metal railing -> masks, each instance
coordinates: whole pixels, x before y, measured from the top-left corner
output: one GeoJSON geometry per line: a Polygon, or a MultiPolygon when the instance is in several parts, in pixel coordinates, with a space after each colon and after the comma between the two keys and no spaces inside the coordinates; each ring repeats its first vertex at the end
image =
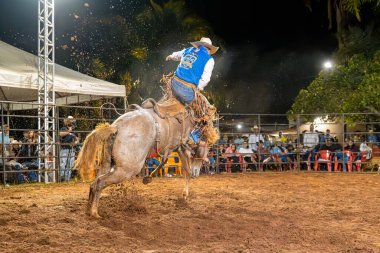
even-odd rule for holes
{"type": "MultiPolygon", "coordinates": [[[[221,137],[218,143],[212,146],[213,153],[210,157],[213,162],[207,166],[216,173],[237,171],[241,172],[274,170],[279,171],[289,170],[294,171],[314,171],[327,170],[324,165],[315,164],[319,159],[317,151],[312,149],[308,150],[304,148],[303,137],[310,129],[310,124],[313,124],[315,133],[319,136],[318,142],[325,136],[326,130],[330,128],[330,136],[333,140],[333,145],[340,145],[342,150],[348,140],[352,140],[359,149],[364,140],[368,146],[372,148],[371,159],[360,159],[360,169],[369,167],[366,171],[372,171],[378,167],[380,127],[380,116],[375,114],[321,114],[295,115],[291,117],[281,114],[225,114],[221,113],[216,125],[220,129],[221,137]],[[281,139],[280,132],[282,132],[282,142],[287,151],[275,153],[273,149],[276,145],[276,140],[281,139]],[[246,141],[252,153],[239,153],[239,147],[246,141]],[[238,149],[227,155],[223,151],[231,144],[236,144],[238,149]],[[258,153],[257,148],[260,144],[266,148],[264,152],[258,153]],[[263,144],[256,143],[249,140],[261,140],[262,137],[263,144]],[[251,160],[243,158],[252,156],[251,160]],[[255,134],[257,138],[251,138],[255,134]],[[289,150],[290,145],[293,149],[289,150]]],[[[56,150],[54,159],[49,158],[56,161],[56,168],[53,172],[48,163],[38,169],[38,159],[45,160],[43,156],[37,153],[25,155],[20,155],[16,148],[37,145],[24,140],[24,135],[29,131],[33,131],[38,135],[43,134],[43,130],[37,128],[38,124],[38,115],[36,109],[28,103],[0,101],[1,113],[1,141],[0,176],[3,184],[21,181],[21,176],[27,181],[34,181],[33,173],[37,174],[37,180],[44,182],[46,176],[51,177],[55,174],[55,179],[49,178],[48,182],[61,181],[60,174],[65,170],[60,168],[60,161],[68,157],[60,157],[60,151],[62,146],[59,141],[53,144],[56,150]],[[19,142],[8,143],[4,127],[5,123],[10,125],[10,133],[8,137],[19,142]],[[32,108],[28,110],[12,110],[12,108],[32,108]],[[5,154],[13,150],[13,154],[5,154]],[[24,107],[24,103],[30,105],[24,107]]],[[[59,140],[59,130],[63,125],[63,119],[70,115],[76,118],[76,127],[74,132],[83,141],[86,135],[93,130],[99,122],[113,122],[125,108],[116,108],[104,106],[107,101],[102,101],[92,105],[62,106],[54,106],[56,120],[56,140],[59,140]]],[[[336,163],[341,164],[337,168],[348,169],[348,161],[341,151],[336,150],[332,152],[331,163],[334,172],[336,163]]],[[[350,167],[353,172],[359,163],[357,159],[359,153],[362,157],[367,153],[356,151],[353,154],[354,163],[350,160],[350,167]]],[[[80,148],[80,144],[71,150],[77,153],[80,148]]],[[[318,143],[320,149],[324,143],[318,143]]],[[[322,160],[320,164],[329,164],[322,160]]]]}

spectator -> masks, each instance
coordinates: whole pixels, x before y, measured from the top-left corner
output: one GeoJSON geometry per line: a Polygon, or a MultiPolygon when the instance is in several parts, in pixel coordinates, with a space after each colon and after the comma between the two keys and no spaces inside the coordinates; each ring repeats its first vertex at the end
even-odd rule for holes
{"type": "Polygon", "coordinates": [[[64,119],[64,126],[60,130],[59,134],[61,139],[60,164],[60,172],[61,180],[66,181],[70,180],[75,157],[75,151],[74,149],[77,143],[77,139],[76,135],[72,132],[75,127],[75,120],[72,116],[68,116],[68,117],[64,119]]]}
{"type": "Polygon", "coordinates": [[[378,144],[378,140],[377,136],[373,133],[373,129],[371,129],[367,132],[369,132],[367,138],[367,142],[377,146],[378,144]]]}
{"type": "Polygon", "coordinates": [[[219,140],[219,144],[228,144],[228,136],[226,134],[222,136],[224,137],[220,139],[219,140]]]}
{"type": "MultiPolygon", "coordinates": [[[[260,171],[264,171],[264,168],[263,163],[268,156],[269,152],[269,149],[265,148],[264,143],[263,141],[259,141],[259,143],[257,151],[257,155],[256,159],[257,161],[260,165],[260,171]]],[[[266,136],[265,136],[266,138],[268,137],[266,136]]]]}
{"type": "MultiPolygon", "coordinates": [[[[3,152],[1,153],[5,156],[3,157],[8,157],[9,151],[10,140],[9,135],[10,128],[9,125],[5,124],[4,124],[2,128],[3,128],[4,132],[1,132],[0,137],[0,144],[4,145],[2,146],[3,152]]],[[[1,128],[0,130],[2,130],[1,128]]]]}
{"type": "Polygon", "coordinates": [[[225,154],[226,149],[224,145],[225,144],[222,144],[220,145],[219,146],[218,154],[219,158],[219,169],[227,172],[226,166],[227,160],[227,158],[225,154]]]}
{"type": "MultiPolygon", "coordinates": [[[[354,140],[349,140],[347,144],[344,148],[344,150],[348,150],[352,152],[352,163],[353,161],[356,165],[357,164],[361,162],[361,155],[359,146],[356,145],[353,141],[354,140]]],[[[357,167],[357,171],[360,171],[360,168],[357,167]]]]}
{"type": "MultiPolygon", "coordinates": [[[[20,152],[20,144],[17,140],[13,140],[10,145],[10,149],[8,161],[7,159],[6,164],[12,167],[13,169],[17,171],[22,170],[24,169],[22,165],[16,160],[20,152]]],[[[21,172],[16,172],[16,178],[18,183],[22,183],[27,182],[25,181],[29,179],[21,172]]]]}
{"type": "Polygon", "coordinates": [[[212,146],[209,147],[208,156],[209,164],[205,164],[206,168],[205,170],[206,174],[211,173],[209,174],[214,174],[215,172],[216,153],[216,151],[214,147],[212,146]]]}
{"type": "Polygon", "coordinates": [[[253,125],[255,126],[251,128],[251,130],[253,133],[249,135],[249,148],[255,152],[256,151],[257,151],[259,140],[264,141],[264,140],[263,136],[259,133],[259,129],[257,125],[253,125]]]}
{"type": "Polygon", "coordinates": [[[308,149],[304,156],[304,160],[305,160],[308,167],[308,170],[311,170],[311,163],[315,162],[314,161],[314,157],[318,148],[319,142],[319,135],[314,130],[314,126],[315,125],[311,124],[309,130],[310,128],[310,131],[306,131],[303,136],[303,146],[308,149]]]}
{"type": "Polygon", "coordinates": [[[362,154],[366,156],[365,157],[366,161],[370,160],[372,157],[372,148],[368,146],[366,141],[364,140],[360,145],[359,150],[364,153],[362,154]]]}
{"type": "Polygon", "coordinates": [[[147,159],[146,162],[147,167],[146,168],[146,175],[149,176],[160,163],[158,159],[154,157],[151,157],[147,159]]]}
{"type": "Polygon", "coordinates": [[[278,137],[275,138],[276,143],[277,141],[281,141],[282,143],[286,143],[287,139],[284,135],[283,137],[283,132],[281,131],[279,131],[278,137]]]}
{"type": "Polygon", "coordinates": [[[230,145],[226,150],[225,154],[227,158],[227,164],[226,168],[227,172],[231,173],[232,172],[237,172],[240,170],[239,157],[237,149],[235,144],[230,144],[230,145]]]}
{"type": "Polygon", "coordinates": [[[242,146],[237,152],[243,156],[243,173],[244,171],[245,173],[247,168],[251,170],[256,170],[257,165],[256,161],[256,157],[252,150],[251,149],[250,150],[247,142],[244,142],[242,146]]]}
{"type": "Polygon", "coordinates": [[[23,165],[24,169],[32,170],[28,172],[29,181],[33,182],[37,182],[37,178],[38,179],[36,170],[38,169],[37,152],[37,136],[34,131],[30,130],[29,132],[28,130],[27,138],[23,139],[21,147],[19,154],[18,162],[19,162],[23,165]]]}
{"type": "Polygon", "coordinates": [[[328,139],[332,140],[333,138],[330,134],[330,129],[326,129],[326,133],[322,134],[320,138],[320,142],[322,146],[323,145],[325,144],[327,139],[328,139]]]}
{"type": "Polygon", "coordinates": [[[242,135],[237,135],[237,136],[234,140],[234,144],[236,145],[238,150],[241,148],[244,141],[244,139],[240,136],[242,135]]]}
{"type": "Polygon", "coordinates": [[[318,132],[317,134],[314,130],[314,126],[312,123],[310,126],[310,131],[305,132],[303,138],[303,143],[304,147],[306,147],[312,149],[317,145],[319,144],[319,139],[318,132]]]}
{"type": "Polygon", "coordinates": [[[272,144],[270,140],[269,139],[268,135],[264,135],[264,139],[263,146],[269,153],[269,151],[271,148],[272,144]]]}

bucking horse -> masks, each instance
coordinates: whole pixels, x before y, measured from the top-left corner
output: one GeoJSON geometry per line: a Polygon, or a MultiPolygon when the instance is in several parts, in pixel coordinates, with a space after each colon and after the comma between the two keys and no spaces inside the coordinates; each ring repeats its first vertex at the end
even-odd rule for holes
{"type": "MultiPolygon", "coordinates": [[[[130,105],[129,111],[119,117],[111,124],[106,123],[98,125],[86,138],[79,154],[75,162],[75,168],[78,169],[83,180],[91,180],[95,178],[90,187],[88,209],[89,215],[96,218],[100,218],[98,211],[99,200],[103,189],[113,184],[118,184],[139,174],[144,167],[145,161],[148,155],[154,150],[162,156],[160,167],[165,163],[169,154],[173,151],[177,151],[182,162],[185,176],[185,186],[183,195],[186,200],[189,194],[189,182],[191,177],[191,173],[190,169],[192,156],[188,143],[190,132],[201,125],[205,125],[200,118],[195,116],[195,111],[188,106],[185,107],[174,98],[170,98],[157,102],[152,99],[147,100],[140,105],[130,105]]],[[[215,128],[211,129],[204,128],[203,131],[214,131],[214,140],[218,139],[218,134],[215,128]]],[[[215,111],[206,113],[210,116],[208,120],[214,120],[215,111]]],[[[197,152],[200,153],[207,152],[207,149],[203,148],[203,152],[197,152]]],[[[206,105],[200,105],[203,109],[206,105]]]]}

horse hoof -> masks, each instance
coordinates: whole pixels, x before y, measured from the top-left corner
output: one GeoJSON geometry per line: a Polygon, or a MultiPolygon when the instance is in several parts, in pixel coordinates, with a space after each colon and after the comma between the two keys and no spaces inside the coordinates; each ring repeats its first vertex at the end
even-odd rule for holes
{"type": "Polygon", "coordinates": [[[144,177],[143,180],[143,184],[148,184],[152,182],[152,177],[144,177]]]}
{"type": "Polygon", "coordinates": [[[91,213],[90,216],[92,218],[97,219],[101,219],[102,218],[99,214],[95,213],[91,213]]]}

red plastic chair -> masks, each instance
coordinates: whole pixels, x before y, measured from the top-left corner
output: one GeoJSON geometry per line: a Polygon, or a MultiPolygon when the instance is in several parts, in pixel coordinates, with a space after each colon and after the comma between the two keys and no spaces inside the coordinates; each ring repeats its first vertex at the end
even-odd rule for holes
{"type": "Polygon", "coordinates": [[[322,163],[326,163],[327,165],[328,171],[331,172],[332,168],[332,157],[333,153],[329,150],[319,150],[315,156],[315,160],[314,169],[316,171],[320,170],[320,164],[322,163]]]}
{"type": "Polygon", "coordinates": [[[338,161],[338,158],[339,157],[335,156],[334,163],[334,171],[342,171],[342,168],[344,163],[347,164],[348,172],[352,172],[353,156],[354,158],[353,152],[349,150],[343,150],[342,152],[343,154],[342,161],[338,161]],[[346,161],[347,159],[347,163],[346,161]]]}

